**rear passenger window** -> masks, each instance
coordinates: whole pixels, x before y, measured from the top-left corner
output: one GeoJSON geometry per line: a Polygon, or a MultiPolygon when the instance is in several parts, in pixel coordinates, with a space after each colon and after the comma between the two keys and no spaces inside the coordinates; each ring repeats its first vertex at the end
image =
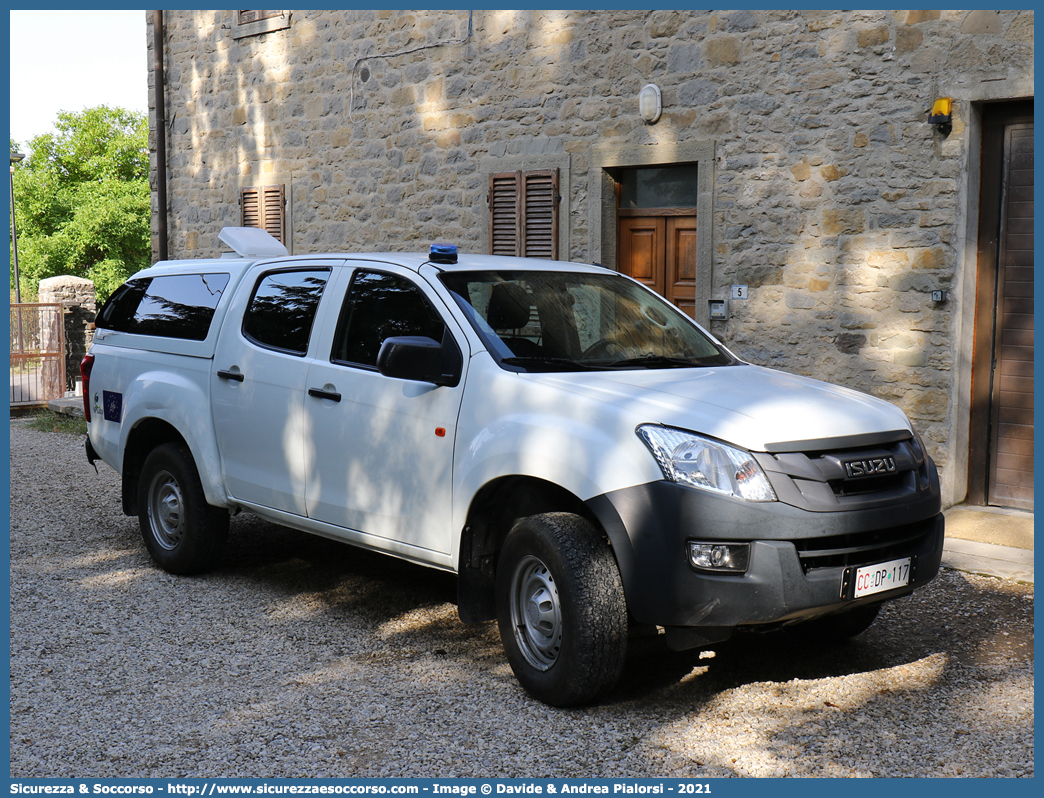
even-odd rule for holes
{"type": "Polygon", "coordinates": [[[311,269],[273,272],[263,275],[255,289],[243,321],[243,334],[258,345],[302,356],[306,353],[310,334],[321,296],[328,280],[329,269],[311,269]]]}
{"type": "Polygon", "coordinates": [[[129,281],[114,292],[98,314],[96,325],[101,328],[152,336],[201,341],[206,339],[216,307],[229,281],[228,273],[161,276],[129,281]]]}

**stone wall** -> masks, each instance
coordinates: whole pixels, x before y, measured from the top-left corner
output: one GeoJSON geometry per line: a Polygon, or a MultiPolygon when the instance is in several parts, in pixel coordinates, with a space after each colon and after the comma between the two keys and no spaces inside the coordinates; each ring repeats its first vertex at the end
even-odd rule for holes
{"type": "Polygon", "coordinates": [[[39,303],[60,303],[63,307],[63,316],[65,356],[65,391],[74,391],[80,376],[79,365],[92,343],[96,308],[95,287],[93,281],[68,275],[44,279],[39,284],[39,303]]]}
{"type": "Polygon", "coordinates": [[[710,180],[709,218],[701,218],[708,295],[724,298],[735,283],[749,286],[749,299],[732,301],[732,319],[713,324],[713,332],[745,359],[845,384],[890,400],[911,415],[943,469],[963,452],[952,436],[962,375],[955,374],[955,357],[968,333],[961,282],[975,264],[966,239],[976,200],[974,109],[979,101],[1033,96],[1033,11],[475,11],[471,36],[467,11],[293,11],[289,29],[235,39],[233,11],[165,11],[168,138],[170,258],[216,255],[220,227],[239,224],[238,191],[244,185],[284,182],[290,192],[292,251],[420,249],[439,239],[482,252],[486,245],[488,173],[499,163],[566,166],[562,210],[563,257],[614,264],[611,206],[613,191],[602,153],[609,149],[645,153],[645,163],[673,163],[685,148],[713,153],[698,164],[710,180]],[[663,92],[663,119],[648,126],[637,115],[637,93],[646,82],[656,82],[663,92]],[[945,137],[927,124],[927,111],[938,96],[954,97],[953,131],[945,137]],[[948,302],[932,303],[932,289],[949,290],[948,302]]]}

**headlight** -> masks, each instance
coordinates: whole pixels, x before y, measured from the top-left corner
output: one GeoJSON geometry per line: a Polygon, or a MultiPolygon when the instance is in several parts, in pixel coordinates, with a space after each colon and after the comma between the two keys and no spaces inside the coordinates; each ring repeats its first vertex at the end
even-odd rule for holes
{"type": "Polygon", "coordinates": [[[777,498],[762,469],[750,453],[692,433],[656,425],[642,425],[636,430],[639,436],[651,450],[667,479],[685,485],[754,502],[776,501],[777,498]]]}

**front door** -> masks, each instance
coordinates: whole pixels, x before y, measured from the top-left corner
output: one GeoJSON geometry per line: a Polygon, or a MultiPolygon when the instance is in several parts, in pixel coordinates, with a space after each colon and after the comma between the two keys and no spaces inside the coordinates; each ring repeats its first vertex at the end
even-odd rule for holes
{"type": "Polygon", "coordinates": [[[468,355],[463,335],[448,328],[438,298],[422,289],[415,275],[388,265],[360,264],[353,274],[339,314],[326,320],[333,333],[321,336],[332,343],[331,351],[319,353],[308,370],[305,416],[315,444],[306,492],[308,517],[343,529],[343,536],[379,548],[431,560],[431,552],[449,555],[451,546],[453,444],[465,380],[452,387],[386,377],[375,368],[382,341],[391,336],[424,336],[443,342],[444,347],[456,347],[466,368],[468,355]]]}

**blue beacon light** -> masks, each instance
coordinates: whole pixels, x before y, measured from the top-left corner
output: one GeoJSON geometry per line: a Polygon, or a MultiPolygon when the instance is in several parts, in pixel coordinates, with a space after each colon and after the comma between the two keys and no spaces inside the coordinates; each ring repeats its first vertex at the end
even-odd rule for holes
{"type": "Polygon", "coordinates": [[[429,255],[430,262],[436,263],[453,264],[457,263],[457,246],[452,244],[442,243],[435,243],[430,246],[429,255]]]}

